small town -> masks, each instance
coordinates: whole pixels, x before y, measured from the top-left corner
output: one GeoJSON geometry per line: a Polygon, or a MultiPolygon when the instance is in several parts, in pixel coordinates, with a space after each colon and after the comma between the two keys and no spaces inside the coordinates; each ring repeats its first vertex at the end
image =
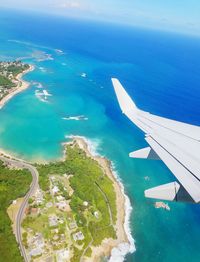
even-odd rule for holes
{"type": "MultiPolygon", "coordinates": [[[[23,239],[23,243],[26,249],[27,255],[30,259],[30,261],[42,261],[51,262],[55,261],[59,262],[70,261],[74,254],[74,249],[76,249],[84,251],[85,238],[84,227],[81,223],[77,224],[75,215],[70,206],[70,200],[73,194],[73,190],[70,186],[70,175],[65,174],[61,176],[57,175],[49,177],[49,190],[45,191],[38,189],[33,197],[29,201],[29,205],[26,211],[26,217],[22,224],[23,228],[22,235],[23,239]]],[[[99,221],[101,218],[100,212],[94,209],[85,199],[82,203],[84,214],[94,221],[99,221]]]]}
{"type": "Polygon", "coordinates": [[[0,61],[0,100],[11,92],[12,92],[12,89],[18,87],[18,85],[20,85],[21,80],[17,78],[18,75],[29,69],[29,65],[24,63],[20,61],[10,61],[4,62],[6,61],[0,61]]]}

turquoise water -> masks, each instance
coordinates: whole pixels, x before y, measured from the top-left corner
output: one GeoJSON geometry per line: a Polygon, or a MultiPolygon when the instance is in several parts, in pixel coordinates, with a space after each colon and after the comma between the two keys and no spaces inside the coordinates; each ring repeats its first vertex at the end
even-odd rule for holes
{"type": "Polygon", "coordinates": [[[56,17],[47,18],[40,15],[9,12],[2,9],[0,19],[0,59],[14,59],[20,57],[25,61],[34,64],[35,70],[24,77],[31,82],[30,88],[13,98],[0,112],[0,148],[17,156],[33,161],[58,159],[63,156],[61,143],[66,141],[66,137],[70,135],[77,135],[84,136],[91,140],[96,146],[97,151],[111,160],[122,181],[133,208],[130,223],[132,234],[135,240],[136,252],[127,256],[125,261],[200,261],[200,248],[199,239],[200,231],[199,206],[181,203],[169,203],[171,211],[155,209],[153,205],[154,201],[145,199],[143,193],[145,189],[175,180],[162,162],[135,160],[129,159],[128,153],[146,145],[142,133],[127,120],[120,112],[113,90],[110,79],[114,76],[119,78],[140,107],[153,113],[196,124],[200,124],[200,109],[199,105],[200,97],[200,43],[199,39],[192,38],[117,26],[70,20],[56,17]],[[35,95],[36,90],[40,90],[38,82],[52,95],[44,102],[35,95]],[[83,115],[89,119],[85,121],[63,121],[63,117],[77,116],[83,115]],[[144,180],[147,175],[151,180],[144,180]],[[50,60],[45,54],[51,55],[50,60]],[[62,53],[55,49],[62,49],[62,53]]]}

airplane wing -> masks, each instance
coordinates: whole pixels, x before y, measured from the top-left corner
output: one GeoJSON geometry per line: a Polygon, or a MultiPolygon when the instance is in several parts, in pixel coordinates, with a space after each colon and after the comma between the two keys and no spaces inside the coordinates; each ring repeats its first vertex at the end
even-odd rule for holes
{"type": "Polygon", "coordinates": [[[169,169],[175,176],[180,183],[177,182],[177,181],[156,187],[145,191],[145,197],[156,198],[173,201],[188,201],[196,203],[200,202],[200,127],[160,117],[138,109],[135,104],[117,79],[113,78],[112,81],[119,104],[123,113],[137,126],[145,133],[145,140],[150,146],[130,153],[130,157],[136,158],[153,159],[161,159],[169,169]]]}

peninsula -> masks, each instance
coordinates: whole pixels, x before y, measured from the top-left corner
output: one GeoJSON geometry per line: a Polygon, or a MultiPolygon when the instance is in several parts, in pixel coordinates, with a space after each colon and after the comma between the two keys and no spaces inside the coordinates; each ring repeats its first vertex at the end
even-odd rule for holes
{"type": "Polygon", "coordinates": [[[20,61],[5,62],[1,61],[0,64],[0,109],[14,96],[29,87],[29,83],[23,80],[22,79],[23,76],[34,69],[34,66],[32,65],[27,64],[23,63],[20,61]]]}
{"type": "MultiPolygon", "coordinates": [[[[92,155],[85,140],[75,136],[72,141],[64,144],[65,150],[65,155],[64,160],[45,164],[36,164],[34,165],[38,172],[39,176],[39,185],[33,194],[29,196],[29,200],[26,206],[25,216],[21,224],[21,240],[23,247],[20,246],[21,252],[26,261],[69,261],[73,262],[86,261],[100,261],[102,257],[109,257],[113,248],[117,247],[121,244],[129,244],[129,242],[124,228],[125,216],[125,199],[120,186],[112,172],[110,163],[107,159],[100,157],[96,157],[92,155]]],[[[9,214],[16,213],[15,218],[20,211],[10,211],[16,208],[16,203],[9,207],[9,214]]],[[[11,221],[16,222],[10,214],[11,221]]],[[[14,230],[15,235],[17,230],[14,230]]],[[[19,243],[19,238],[17,237],[19,243]]]]}

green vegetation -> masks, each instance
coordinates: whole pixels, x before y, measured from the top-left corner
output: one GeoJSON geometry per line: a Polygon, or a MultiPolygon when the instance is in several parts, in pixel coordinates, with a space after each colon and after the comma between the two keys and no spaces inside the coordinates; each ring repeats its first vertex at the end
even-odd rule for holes
{"type": "Polygon", "coordinates": [[[85,256],[90,257],[91,257],[92,253],[92,249],[89,247],[86,252],[85,255],[85,256]]]}
{"type": "Polygon", "coordinates": [[[28,246],[27,239],[27,232],[24,232],[22,235],[22,242],[25,248],[29,247],[28,246]]]}
{"type": "Polygon", "coordinates": [[[12,202],[14,200],[25,195],[31,183],[31,174],[26,170],[20,170],[8,169],[0,160],[0,219],[0,253],[1,261],[12,261],[19,262],[23,261],[14,235],[12,231],[11,222],[9,218],[7,213],[7,209],[12,202]]]}
{"type": "Polygon", "coordinates": [[[19,61],[18,62],[10,63],[12,64],[7,67],[7,71],[8,73],[13,75],[15,77],[19,74],[28,69],[29,67],[29,65],[28,64],[24,64],[19,61]]]}
{"type": "Polygon", "coordinates": [[[2,75],[0,75],[0,86],[4,86],[4,88],[11,88],[15,86],[15,84],[13,84],[11,80],[6,77],[2,75]]]}
{"type": "MultiPolygon", "coordinates": [[[[66,194],[65,198],[70,199],[71,215],[76,222],[78,227],[77,231],[81,231],[84,236],[84,240],[75,242],[73,246],[73,253],[74,255],[71,261],[79,261],[84,251],[89,245],[96,246],[100,245],[103,239],[108,238],[116,238],[116,234],[114,227],[116,220],[117,211],[116,208],[116,196],[112,181],[110,179],[104,172],[97,161],[87,156],[85,152],[79,148],[76,144],[67,144],[67,156],[65,161],[61,162],[50,163],[45,165],[36,165],[40,175],[39,179],[39,183],[42,190],[48,192],[50,187],[50,181],[49,177],[63,176],[65,173],[69,178],[70,186],[73,190],[73,195],[66,194]],[[89,205],[84,205],[85,201],[89,205]],[[76,248],[78,244],[79,248],[76,248]]],[[[86,255],[91,257],[91,249],[88,247],[86,255]]],[[[64,197],[64,192],[63,187],[59,185],[59,188],[62,192],[64,197]]]]}
{"type": "Polygon", "coordinates": [[[25,64],[20,61],[6,62],[1,62],[0,60],[0,99],[1,99],[7,95],[8,95],[9,91],[9,89],[16,87],[19,83],[20,85],[20,81],[16,78],[18,74],[22,73],[26,70],[29,69],[29,65],[27,64],[25,64]]]}

